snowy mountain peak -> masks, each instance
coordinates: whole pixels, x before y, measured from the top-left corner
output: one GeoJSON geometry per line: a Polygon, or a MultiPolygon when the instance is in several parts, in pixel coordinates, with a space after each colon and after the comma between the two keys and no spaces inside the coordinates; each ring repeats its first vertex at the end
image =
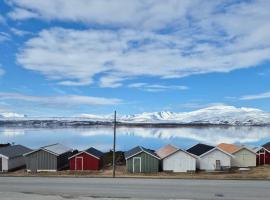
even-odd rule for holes
{"type": "Polygon", "coordinates": [[[27,116],[25,115],[16,113],[10,112],[2,112],[4,113],[0,113],[0,118],[23,118],[27,116]]]}
{"type": "MultiPolygon", "coordinates": [[[[233,106],[221,105],[212,106],[189,112],[179,112],[179,113],[167,111],[155,112],[144,112],[140,114],[118,116],[118,121],[125,123],[153,123],[157,124],[160,123],[189,124],[198,124],[233,125],[270,125],[270,113],[265,112],[261,110],[253,108],[247,108],[243,107],[239,108],[233,106]]],[[[109,118],[103,117],[104,120],[109,118]]],[[[91,116],[89,119],[91,120],[91,116]]]]}
{"type": "Polygon", "coordinates": [[[203,108],[196,111],[219,111],[234,112],[245,111],[250,112],[248,111],[255,112],[263,112],[262,110],[254,108],[249,108],[243,107],[237,108],[233,106],[223,105],[215,105],[217,106],[212,106],[205,108],[203,108]]]}
{"type": "MultiPolygon", "coordinates": [[[[145,112],[140,114],[126,115],[117,115],[117,121],[122,123],[133,124],[131,123],[142,124],[146,123],[151,124],[187,124],[191,125],[195,124],[220,125],[270,125],[270,113],[258,109],[252,108],[247,108],[243,107],[239,108],[233,106],[221,105],[217,105],[189,112],[172,112],[168,111],[154,112],[145,112]]],[[[0,118],[3,120],[12,120],[12,118],[16,119],[20,118],[20,120],[34,120],[39,121],[51,119],[59,121],[63,121],[92,122],[112,122],[113,118],[113,114],[105,115],[83,114],[78,116],[70,118],[63,118],[59,117],[53,118],[30,118],[20,114],[14,113],[0,113],[0,118]]]]}

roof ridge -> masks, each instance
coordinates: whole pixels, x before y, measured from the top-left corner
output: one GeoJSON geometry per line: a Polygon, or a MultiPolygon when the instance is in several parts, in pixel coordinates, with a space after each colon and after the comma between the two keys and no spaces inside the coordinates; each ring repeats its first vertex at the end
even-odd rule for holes
{"type": "Polygon", "coordinates": [[[61,143],[55,143],[53,144],[52,144],[40,147],[40,149],[52,146],[59,145],[61,143]]]}

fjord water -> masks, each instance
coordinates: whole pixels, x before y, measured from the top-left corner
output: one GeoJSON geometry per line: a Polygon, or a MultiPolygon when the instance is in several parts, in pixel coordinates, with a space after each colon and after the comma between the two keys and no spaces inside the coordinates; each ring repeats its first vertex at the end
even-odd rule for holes
{"type": "MultiPolygon", "coordinates": [[[[141,128],[121,127],[117,128],[117,150],[126,150],[139,144],[148,148],[156,149],[166,144],[172,144],[185,149],[197,143],[206,143],[214,145],[222,142],[233,143],[246,144],[250,146],[258,146],[270,141],[270,127],[246,126],[215,126],[211,127],[192,127],[170,128],[141,128]]],[[[93,146],[101,150],[106,151],[112,149],[113,133],[113,127],[74,128],[16,128],[0,127],[0,143],[12,143],[25,145],[33,149],[50,144],[57,143],[61,143],[67,146],[81,150],[93,146]]]]}

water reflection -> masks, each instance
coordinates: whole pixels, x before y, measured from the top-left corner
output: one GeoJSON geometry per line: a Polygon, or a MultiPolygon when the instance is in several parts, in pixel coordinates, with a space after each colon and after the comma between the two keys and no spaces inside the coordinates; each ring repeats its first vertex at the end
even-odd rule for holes
{"type": "MultiPolygon", "coordinates": [[[[270,127],[234,127],[215,127],[193,128],[135,128],[121,127],[117,129],[117,148],[124,150],[128,149],[136,145],[143,145],[150,148],[158,148],[165,144],[170,143],[183,148],[187,148],[192,145],[199,142],[212,144],[214,145],[222,142],[231,143],[243,143],[255,146],[263,144],[270,140],[270,127]]],[[[32,148],[37,148],[44,145],[59,142],[74,148],[83,149],[93,146],[102,150],[107,150],[111,149],[112,143],[112,128],[108,127],[97,127],[93,128],[66,128],[58,129],[12,128],[0,128],[0,142],[3,143],[7,142],[26,145],[32,148]]]]}

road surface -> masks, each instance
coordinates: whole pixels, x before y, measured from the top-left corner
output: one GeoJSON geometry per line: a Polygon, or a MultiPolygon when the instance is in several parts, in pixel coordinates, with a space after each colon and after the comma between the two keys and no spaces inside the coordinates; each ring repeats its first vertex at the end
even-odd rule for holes
{"type": "Polygon", "coordinates": [[[26,177],[0,177],[0,200],[19,200],[23,199],[32,200],[47,200],[78,199],[82,200],[89,199],[169,199],[193,199],[208,200],[212,199],[231,200],[270,200],[270,181],[244,181],[222,180],[189,180],[155,179],[138,179],[122,178],[118,179],[104,178],[62,178],[26,177]]]}

